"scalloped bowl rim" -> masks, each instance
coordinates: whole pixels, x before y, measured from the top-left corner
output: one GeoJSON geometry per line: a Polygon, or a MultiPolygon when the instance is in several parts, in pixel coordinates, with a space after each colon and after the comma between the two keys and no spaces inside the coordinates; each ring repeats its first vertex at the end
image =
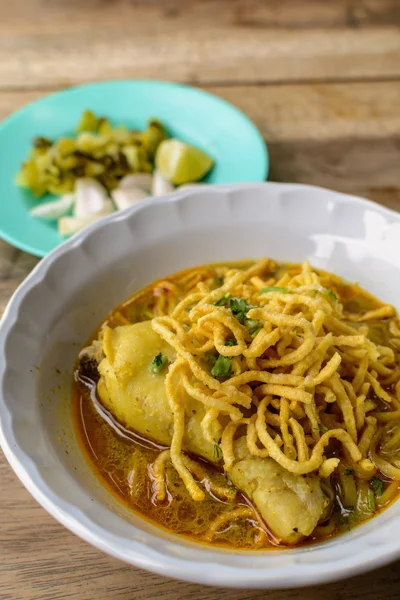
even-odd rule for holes
{"type": "MultiPolygon", "coordinates": [[[[245,588],[280,589],[326,582],[355,575],[386,564],[400,557],[400,537],[393,536],[390,542],[361,548],[350,557],[340,558],[340,549],[335,551],[335,560],[322,564],[318,561],[305,564],[295,560],[278,568],[254,567],[250,568],[218,563],[219,552],[197,544],[192,551],[200,560],[188,560],[182,551],[180,558],[167,556],[139,541],[133,541],[128,553],[118,536],[96,524],[76,507],[59,497],[42,478],[32,461],[18,445],[10,425],[12,416],[4,403],[3,392],[4,378],[8,368],[5,346],[13,327],[18,320],[21,303],[28,292],[45,280],[50,268],[63,256],[76,251],[84,241],[94,237],[112,222],[131,220],[138,214],[148,210],[148,206],[184,202],[199,190],[185,190],[171,195],[150,200],[125,211],[113,214],[87,228],[55,249],[38,264],[14,293],[0,322],[0,443],[5,455],[16,474],[35,499],[55,518],[72,532],[106,553],[118,559],[159,574],[187,581],[227,587],[245,588]]],[[[369,200],[313,186],[298,184],[256,183],[246,184],[204,186],[207,194],[228,194],[232,192],[251,192],[255,190],[307,191],[319,191],[321,195],[334,204],[344,203],[365,209],[369,208],[386,217],[392,223],[400,223],[400,215],[369,200]]],[[[316,556],[323,550],[324,544],[312,547],[316,556]]],[[[172,546],[180,547],[179,538],[175,537],[172,546]]],[[[400,526],[400,515],[391,520],[400,526]]],[[[286,550],[282,553],[290,555],[292,551],[286,550]]],[[[235,556],[247,554],[238,552],[235,556]]],[[[335,538],[344,540],[346,536],[335,538]]],[[[386,529],[392,524],[386,523],[386,529]]]]}

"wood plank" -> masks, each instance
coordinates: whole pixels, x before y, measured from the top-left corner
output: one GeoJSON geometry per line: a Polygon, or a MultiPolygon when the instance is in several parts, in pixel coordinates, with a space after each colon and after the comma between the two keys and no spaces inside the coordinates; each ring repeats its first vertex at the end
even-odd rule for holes
{"type": "MultiPolygon", "coordinates": [[[[345,137],[360,139],[367,138],[386,138],[400,133],[400,82],[376,82],[372,83],[306,84],[270,86],[207,86],[208,90],[234,104],[255,122],[268,142],[279,141],[308,140],[312,141],[341,139],[345,137]]],[[[0,93],[0,116],[2,109],[2,102],[0,93]]]]}
{"type": "Polygon", "coordinates": [[[366,0],[349,5],[342,0],[326,3],[308,0],[304,3],[250,1],[245,3],[223,0],[200,2],[172,1],[143,3],[124,0],[113,2],[67,3],[33,0],[17,1],[8,5],[0,23],[0,88],[20,88],[29,89],[46,86],[60,86],[99,79],[133,77],[163,78],[206,84],[222,82],[279,82],[313,80],[339,80],[381,78],[398,78],[400,74],[400,36],[397,26],[400,22],[400,6],[393,0],[366,0]]]}
{"type": "Polygon", "coordinates": [[[314,184],[366,197],[398,210],[400,209],[400,107],[400,82],[383,82],[371,84],[364,83],[342,84],[286,85],[270,87],[213,87],[213,91],[235,104],[252,118],[261,131],[268,145],[271,161],[270,180],[314,184]]]}
{"type": "MultiPolygon", "coordinates": [[[[352,137],[359,139],[370,138],[386,138],[400,133],[400,81],[367,83],[292,84],[272,86],[253,85],[239,86],[207,86],[202,88],[231,102],[251,118],[259,128],[267,141],[320,140],[330,140],[352,137]]],[[[19,108],[57,89],[45,91],[0,91],[0,121],[19,108]]]]}
{"type": "MultiPolygon", "coordinates": [[[[268,145],[271,157],[270,179],[315,184],[367,197],[400,210],[400,110],[400,82],[379,82],[372,85],[368,83],[287,85],[273,86],[209,86],[207,89],[235,104],[251,118],[259,128],[268,145]]],[[[41,92],[21,92],[0,92],[0,119],[25,103],[41,96],[41,92]]]]}
{"type": "Polygon", "coordinates": [[[297,2],[290,0],[205,0],[201,2],[195,0],[114,0],[110,3],[106,0],[71,0],[67,3],[62,0],[15,0],[2,6],[2,23],[8,27],[14,25],[26,31],[33,31],[38,28],[55,27],[63,27],[66,17],[75,28],[83,27],[89,18],[94,25],[107,22],[117,24],[126,19],[138,21],[147,29],[149,26],[164,30],[188,29],[195,24],[201,27],[208,27],[217,20],[219,27],[236,26],[250,26],[268,28],[295,29],[308,28],[362,28],[374,26],[392,26],[400,23],[400,7],[397,0],[332,0],[328,3],[317,0],[304,0],[297,2]]]}

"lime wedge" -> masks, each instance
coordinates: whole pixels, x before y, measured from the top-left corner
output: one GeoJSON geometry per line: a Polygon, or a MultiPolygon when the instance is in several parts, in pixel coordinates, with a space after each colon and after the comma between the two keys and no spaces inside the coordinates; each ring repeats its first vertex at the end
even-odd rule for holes
{"type": "Polygon", "coordinates": [[[176,139],[169,139],[162,142],[159,146],[156,154],[155,161],[156,167],[165,178],[175,185],[179,185],[200,180],[209,170],[213,164],[213,160],[204,152],[197,148],[176,139]]]}

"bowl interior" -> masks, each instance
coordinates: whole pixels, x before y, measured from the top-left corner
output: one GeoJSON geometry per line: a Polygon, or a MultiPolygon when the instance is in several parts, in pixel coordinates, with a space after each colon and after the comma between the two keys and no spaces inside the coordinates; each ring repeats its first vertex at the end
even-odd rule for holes
{"type": "Polygon", "coordinates": [[[376,295],[400,308],[400,262],[398,250],[400,223],[397,216],[372,204],[317,188],[272,184],[203,189],[181,192],[170,198],[150,201],[147,205],[110,218],[73,239],[45,259],[17,293],[6,314],[0,336],[2,391],[0,405],[2,442],[8,458],[25,485],[54,516],[88,541],[124,560],[163,573],[196,581],[234,585],[243,584],[246,569],[254,574],[252,586],[270,584],[281,587],[330,578],[335,571],[322,566],[333,560],[342,571],[365,569],[378,551],[382,563],[391,552],[399,552],[400,502],[363,526],[323,544],[289,551],[271,551],[254,555],[222,550],[211,550],[163,531],[128,511],[93,476],[76,441],[71,422],[70,391],[73,364],[79,350],[98,324],[113,307],[152,280],[190,266],[211,262],[267,256],[286,261],[300,262],[308,257],[313,265],[333,272],[351,281],[356,281],[376,295]],[[289,583],[284,572],[292,568],[293,578],[289,583]],[[313,575],[315,564],[321,565],[321,572],[313,575]],[[182,574],[182,560],[188,567],[182,574]],[[201,564],[203,571],[201,575],[196,566],[201,564]],[[211,566],[204,574],[204,564],[211,566]]]}

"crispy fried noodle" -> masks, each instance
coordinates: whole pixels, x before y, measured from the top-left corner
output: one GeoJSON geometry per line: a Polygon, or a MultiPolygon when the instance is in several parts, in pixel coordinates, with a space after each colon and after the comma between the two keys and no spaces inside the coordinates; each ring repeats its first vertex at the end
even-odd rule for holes
{"type": "MultiPolygon", "coordinates": [[[[394,360],[393,351],[375,344],[367,338],[366,331],[352,325],[334,293],[322,284],[320,276],[305,262],[300,273],[291,277],[286,274],[279,282],[262,278],[269,272],[270,260],[260,261],[246,270],[228,270],[221,288],[212,289],[203,282],[174,308],[170,316],[160,316],[152,319],[152,329],[176,350],[177,358],[170,366],[165,385],[174,420],[170,457],[194,501],[205,497],[185,463],[182,453],[182,442],[184,434],[184,400],[187,394],[203,403],[207,411],[203,424],[208,436],[211,422],[216,422],[214,443],[220,445],[224,468],[228,473],[234,460],[234,434],[239,426],[246,430],[248,452],[254,456],[270,457],[289,472],[298,475],[317,471],[322,478],[328,478],[339,464],[339,458],[326,458],[325,450],[331,440],[336,439],[343,447],[347,460],[361,471],[370,471],[375,468],[368,455],[374,444],[377,419],[387,420],[390,413],[374,413],[375,403],[366,404],[366,393],[371,386],[378,397],[397,408],[399,402],[383,389],[378,380],[378,373],[392,373],[386,366],[394,360]],[[210,371],[208,358],[213,352],[224,358],[227,366],[221,378],[215,368],[210,371]],[[332,408],[325,416],[327,405],[332,408]],[[271,405],[277,410],[270,412],[271,405]]],[[[393,316],[392,307],[385,307],[384,314],[393,316]]],[[[356,315],[357,322],[370,319],[371,315],[366,313],[365,320],[356,315]]]]}

